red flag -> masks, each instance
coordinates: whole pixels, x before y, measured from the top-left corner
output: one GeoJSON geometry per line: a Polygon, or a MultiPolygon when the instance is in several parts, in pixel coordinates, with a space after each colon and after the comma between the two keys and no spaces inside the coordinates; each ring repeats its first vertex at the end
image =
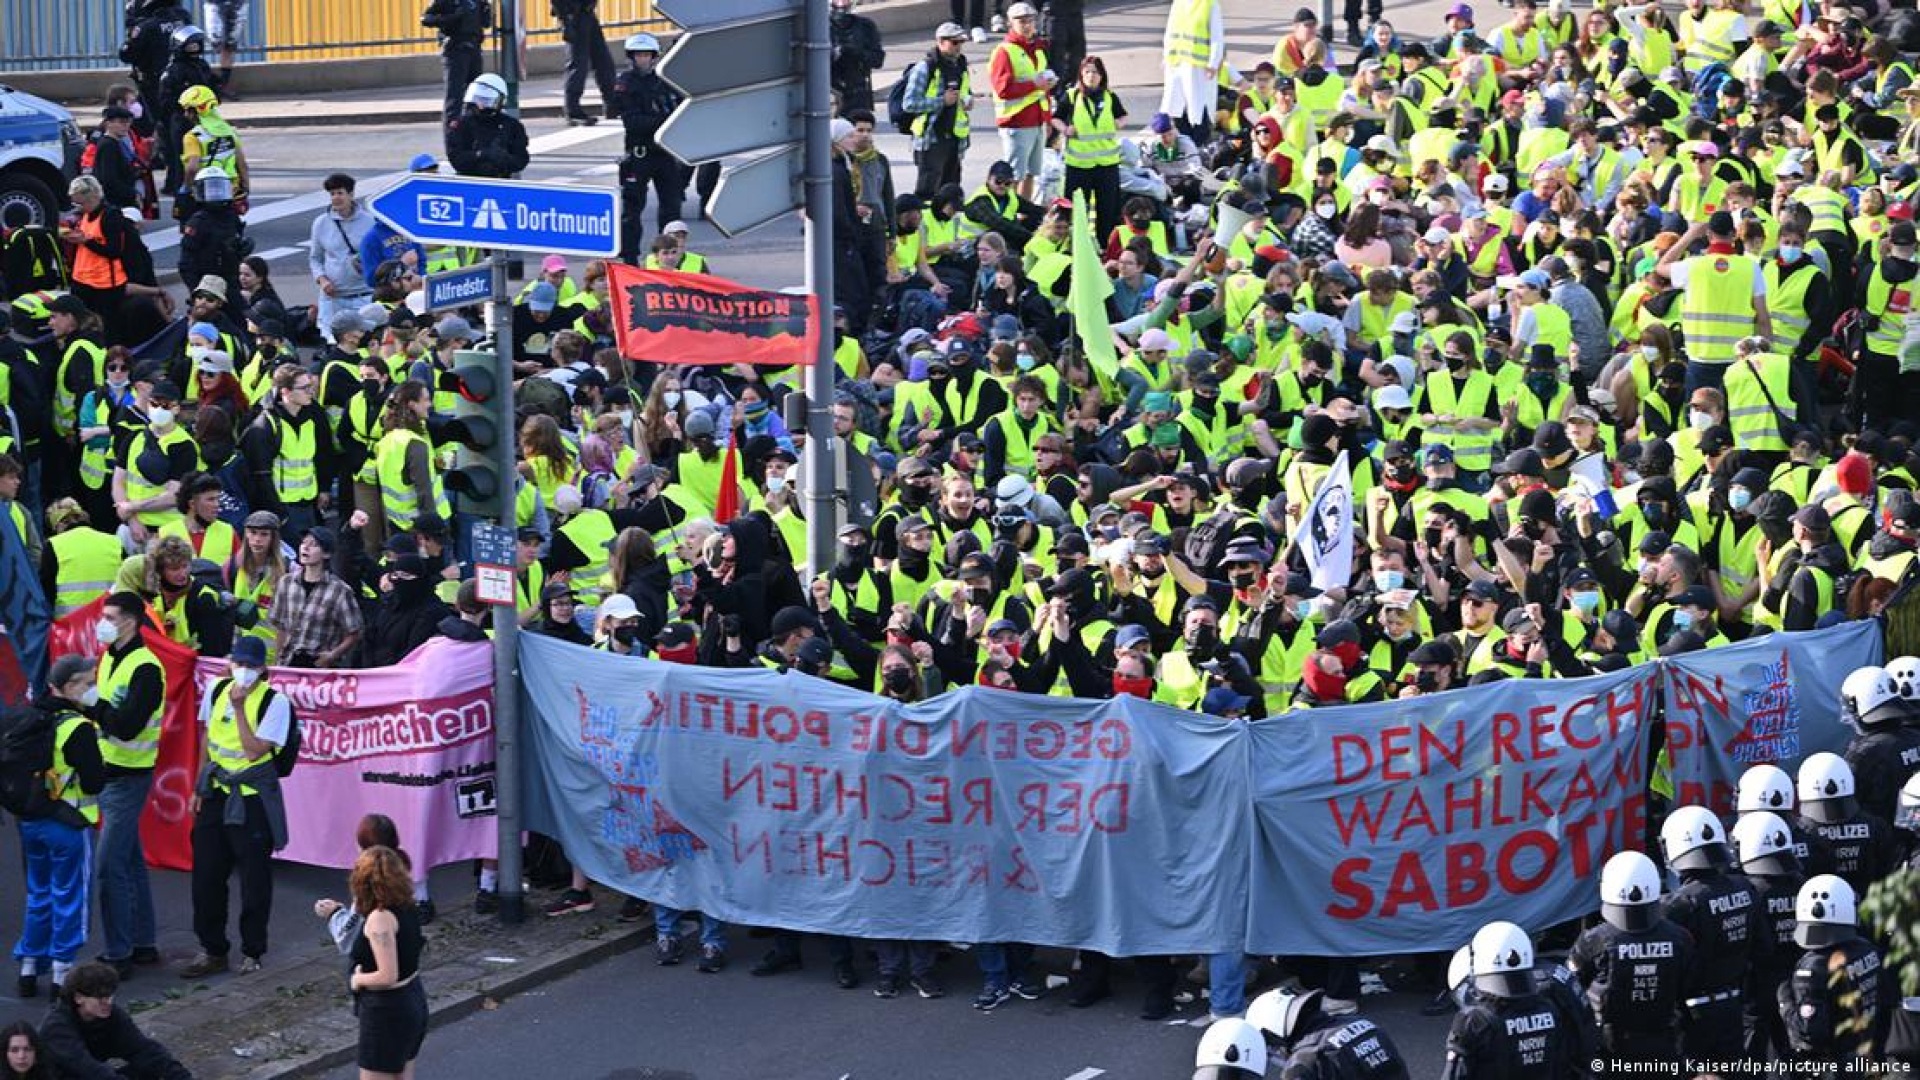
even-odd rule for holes
{"type": "Polygon", "coordinates": [[[723,457],[721,473],[715,507],[714,520],[720,524],[730,523],[740,512],[740,496],[734,430],[730,423],[728,430],[728,440],[723,457]]]}
{"type": "MultiPolygon", "coordinates": [[[[201,759],[198,719],[199,695],[195,674],[198,651],[165,637],[156,627],[143,630],[143,640],[164,669],[167,688],[153,786],[139,826],[148,864],[158,868],[181,870],[191,869],[191,796],[201,759]]],[[[105,594],[54,622],[49,635],[49,654],[52,659],[65,655],[99,656],[103,649],[93,632],[107,598],[105,594]]],[[[150,606],[147,619],[157,627],[160,619],[150,606]]]]}
{"type": "Polygon", "coordinates": [[[820,330],[819,306],[812,296],[754,289],[711,275],[644,269],[611,262],[608,266],[614,329],[620,354],[633,361],[678,364],[750,364],[776,366],[812,365],[817,354],[820,330]]]}

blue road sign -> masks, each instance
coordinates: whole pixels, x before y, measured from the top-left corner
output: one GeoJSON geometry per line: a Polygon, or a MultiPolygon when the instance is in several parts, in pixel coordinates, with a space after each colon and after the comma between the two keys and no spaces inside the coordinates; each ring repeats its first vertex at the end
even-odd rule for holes
{"type": "Polygon", "coordinates": [[[619,249],[619,196],[615,190],[466,177],[410,174],[368,201],[374,217],[419,242],[591,257],[615,256],[619,249]]]}
{"type": "Polygon", "coordinates": [[[426,308],[430,311],[458,308],[486,301],[492,296],[492,267],[487,263],[433,274],[426,278],[426,308]]]}

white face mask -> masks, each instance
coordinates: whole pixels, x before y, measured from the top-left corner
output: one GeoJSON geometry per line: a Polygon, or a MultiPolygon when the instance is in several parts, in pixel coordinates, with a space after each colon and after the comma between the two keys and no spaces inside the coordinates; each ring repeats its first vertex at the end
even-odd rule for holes
{"type": "Polygon", "coordinates": [[[1697,431],[1703,431],[1714,425],[1714,419],[1710,413],[1697,409],[1689,409],[1688,420],[1690,428],[1697,431]]]}
{"type": "Polygon", "coordinates": [[[161,407],[153,407],[148,413],[151,426],[155,428],[166,428],[173,424],[175,417],[173,410],[161,407]]]}
{"type": "Polygon", "coordinates": [[[615,415],[618,416],[623,427],[630,427],[633,421],[634,415],[632,409],[622,409],[617,411],[615,415]]]}
{"type": "Polygon", "coordinates": [[[1382,189],[1375,189],[1367,192],[1367,198],[1370,203],[1377,206],[1382,205],[1388,201],[1388,192],[1382,189]]]}
{"type": "Polygon", "coordinates": [[[681,399],[681,391],[667,391],[663,393],[663,402],[667,408],[672,409],[679,407],[681,399]]]}
{"type": "Polygon", "coordinates": [[[84,707],[91,707],[100,701],[100,694],[97,685],[89,685],[77,702],[84,707]]]}
{"type": "Polygon", "coordinates": [[[1655,361],[1659,359],[1660,355],[1660,350],[1658,346],[1650,345],[1641,345],[1640,352],[1643,358],[1649,361],[1655,361]]]}
{"type": "Polygon", "coordinates": [[[252,687],[259,679],[261,672],[257,669],[251,667],[237,666],[232,669],[232,680],[243,689],[252,687]]]}
{"type": "Polygon", "coordinates": [[[97,641],[102,644],[110,644],[117,640],[119,633],[118,627],[112,620],[103,618],[97,621],[95,625],[95,636],[97,641]]]}
{"type": "Polygon", "coordinates": [[[1316,214],[1324,219],[1330,219],[1334,217],[1337,211],[1337,203],[1328,202],[1316,205],[1315,210],[1316,214]]]}
{"type": "Polygon", "coordinates": [[[771,492],[784,490],[787,486],[787,479],[785,475],[767,477],[767,490],[771,492]]]}

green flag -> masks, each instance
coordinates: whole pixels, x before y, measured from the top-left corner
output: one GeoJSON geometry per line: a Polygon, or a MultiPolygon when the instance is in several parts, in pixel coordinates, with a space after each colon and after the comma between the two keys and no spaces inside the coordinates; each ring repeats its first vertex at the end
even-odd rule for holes
{"type": "Polygon", "coordinates": [[[1113,293],[1113,286],[1105,271],[1090,221],[1085,191],[1075,191],[1074,196],[1072,259],[1072,275],[1069,292],[1069,305],[1084,354],[1095,371],[1108,380],[1116,375],[1119,365],[1104,301],[1113,293]]]}

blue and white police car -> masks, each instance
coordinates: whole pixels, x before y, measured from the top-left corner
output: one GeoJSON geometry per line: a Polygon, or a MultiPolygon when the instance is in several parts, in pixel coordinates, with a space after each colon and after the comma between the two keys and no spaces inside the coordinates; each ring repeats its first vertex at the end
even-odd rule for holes
{"type": "Polygon", "coordinates": [[[52,227],[66,201],[67,183],[77,174],[84,139],[70,112],[54,103],[0,83],[0,232],[27,226],[52,227]]]}

